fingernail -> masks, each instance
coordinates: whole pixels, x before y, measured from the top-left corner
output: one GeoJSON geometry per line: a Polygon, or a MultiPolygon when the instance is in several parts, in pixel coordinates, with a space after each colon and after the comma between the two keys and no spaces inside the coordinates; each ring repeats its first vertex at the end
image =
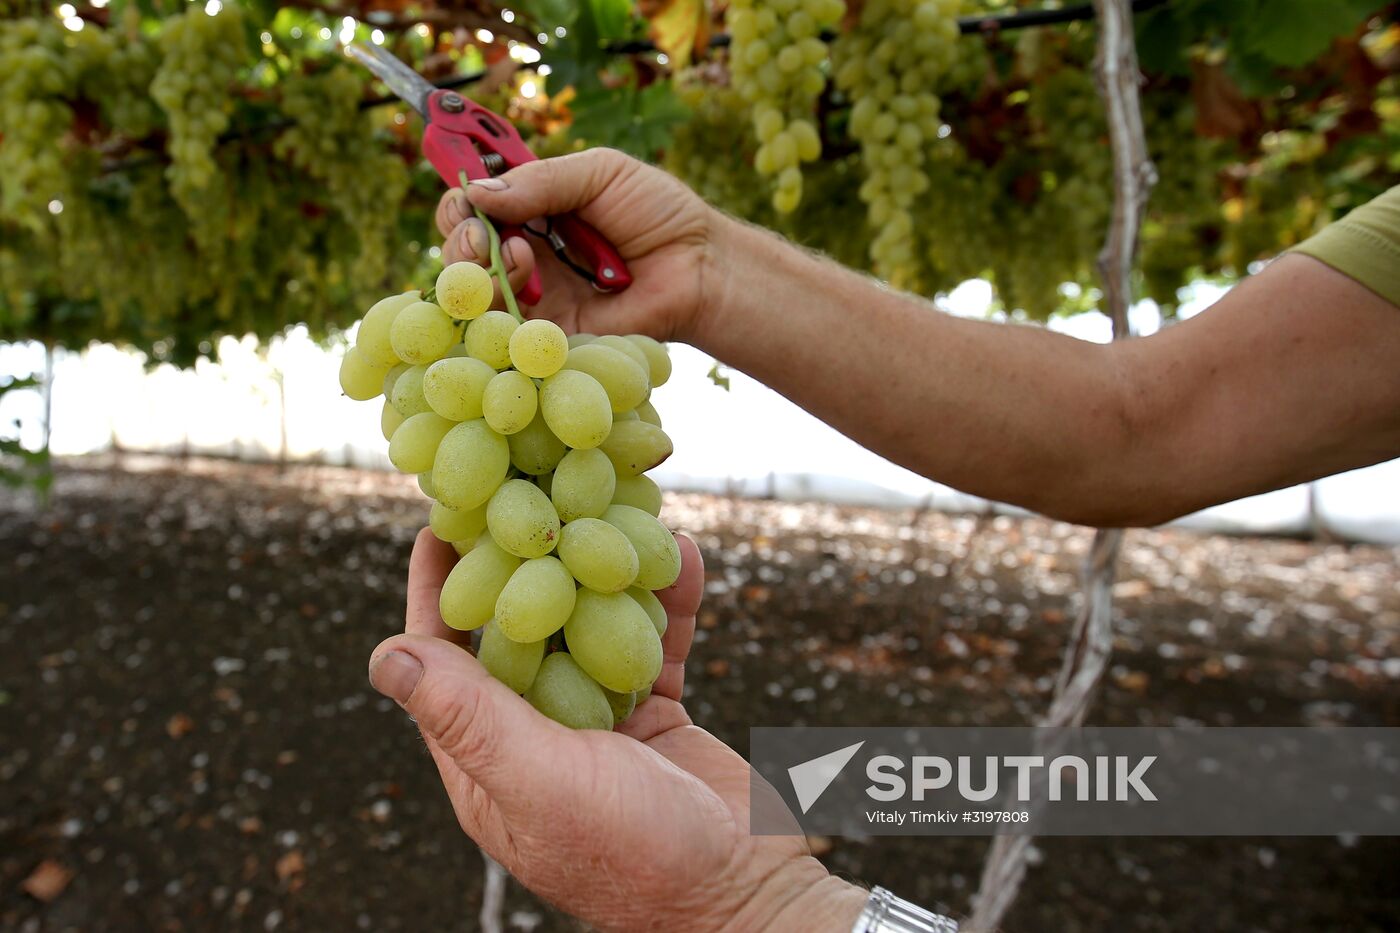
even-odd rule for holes
{"type": "Polygon", "coordinates": [[[481,220],[475,217],[468,218],[464,236],[467,248],[471,250],[470,260],[479,257],[486,257],[489,252],[489,237],[485,226],[481,220]]]}
{"type": "Polygon", "coordinates": [[[401,704],[409,698],[416,687],[423,673],[423,666],[416,657],[400,651],[391,651],[377,659],[370,669],[369,676],[371,684],[377,691],[401,704]]]}
{"type": "Polygon", "coordinates": [[[499,191],[506,190],[508,186],[507,182],[500,178],[491,177],[491,178],[469,180],[469,187],[482,189],[492,191],[499,191]]]}
{"type": "Polygon", "coordinates": [[[470,214],[470,205],[466,198],[465,192],[460,189],[454,189],[446,211],[450,223],[454,227],[462,222],[470,214]]]}

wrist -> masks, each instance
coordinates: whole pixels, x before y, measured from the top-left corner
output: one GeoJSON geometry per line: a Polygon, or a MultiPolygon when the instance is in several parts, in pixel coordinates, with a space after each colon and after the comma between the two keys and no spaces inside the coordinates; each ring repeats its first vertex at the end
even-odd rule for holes
{"type": "Polygon", "coordinates": [[[763,257],[775,237],[716,209],[710,207],[709,233],[703,258],[702,287],[683,334],[678,335],[679,339],[714,356],[719,356],[724,335],[733,316],[752,302],[761,283],[752,281],[748,270],[754,265],[763,266],[763,257]]]}
{"type": "Polygon", "coordinates": [[[816,859],[805,857],[788,863],[763,882],[735,914],[724,929],[760,933],[786,933],[800,929],[806,933],[850,933],[868,897],[868,891],[833,876],[816,859]]]}

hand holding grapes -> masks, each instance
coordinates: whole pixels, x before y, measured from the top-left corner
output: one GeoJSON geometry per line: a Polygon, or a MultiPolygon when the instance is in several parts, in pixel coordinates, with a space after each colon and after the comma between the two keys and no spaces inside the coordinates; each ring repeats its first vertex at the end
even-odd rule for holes
{"type": "Polygon", "coordinates": [[[803,837],[753,836],[748,832],[749,768],[741,757],[691,722],[680,703],[684,660],[690,646],[703,585],[703,568],[694,542],[678,537],[684,567],[675,585],[657,593],[667,613],[664,668],[650,696],[616,732],[568,729],[544,717],[490,674],[463,648],[470,635],[445,626],[438,609],[440,590],[457,557],[452,548],[425,530],[418,538],[410,564],[406,634],[389,639],[375,650],[369,671],[373,684],[415,716],[463,829],[528,888],[601,930],[849,930],[865,893],[832,877],[810,855],[803,837]]]}
{"type": "Polygon", "coordinates": [[[634,275],[634,285],[617,295],[598,292],[589,283],[553,259],[544,240],[514,237],[502,245],[513,288],[521,288],[538,261],[545,295],[531,315],[552,319],[568,332],[642,333],[660,340],[687,338],[698,310],[705,302],[705,289],[720,280],[713,266],[713,242],[720,215],[672,176],[612,150],[594,149],[563,157],[526,163],[497,178],[472,183],[466,193],[458,187],[442,195],[435,220],[445,240],[442,257],[447,264],[463,260],[487,263],[485,227],[471,215],[473,206],[506,223],[528,223],[550,215],[574,211],[613,243],[634,275]]]}

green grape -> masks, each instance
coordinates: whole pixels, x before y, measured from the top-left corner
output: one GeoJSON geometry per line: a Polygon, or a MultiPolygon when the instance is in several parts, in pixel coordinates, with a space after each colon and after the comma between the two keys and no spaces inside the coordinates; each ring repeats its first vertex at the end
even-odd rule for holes
{"type": "Polygon", "coordinates": [[[397,365],[400,360],[393,348],[390,339],[390,329],[394,320],[402,309],[422,298],[420,292],[415,290],[381,299],[367,311],[360,323],[355,345],[367,359],[378,365],[386,367],[397,365]]]}
{"type": "Polygon", "coordinates": [[[400,472],[418,474],[434,468],[434,458],[444,437],[453,426],[452,422],[431,412],[423,412],[407,417],[391,437],[388,454],[391,462],[400,472]]]}
{"type": "Polygon", "coordinates": [[[549,320],[537,319],[524,322],[511,334],[508,344],[509,355],[512,365],[519,371],[530,377],[542,379],[552,375],[562,367],[569,350],[568,339],[561,328],[549,320]]]}
{"type": "Polygon", "coordinates": [[[621,693],[628,693],[653,683],[660,673],[662,664],[662,644],[651,621],[639,604],[623,593],[604,594],[585,589],[579,591],[574,609],[564,626],[565,639],[571,655],[583,671],[604,688],[621,693]]]}
{"type": "Polygon", "coordinates": [[[600,519],[580,518],[563,526],[558,543],[558,556],[576,580],[587,588],[605,593],[621,592],[637,579],[639,568],[638,554],[626,534],[616,527],[600,519]]]}
{"type": "Polygon", "coordinates": [[[649,370],[649,381],[653,388],[661,386],[668,381],[672,373],[672,365],[667,346],[646,335],[634,334],[625,338],[641,350],[646,359],[649,370]]]}
{"type": "Polygon", "coordinates": [[[489,534],[483,534],[472,549],[460,558],[446,579],[441,590],[439,608],[443,620],[449,627],[459,630],[472,630],[483,626],[492,618],[498,597],[521,562],[519,558],[504,551],[492,540],[489,534]]]}
{"type": "Polygon", "coordinates": [[[449,356],[430,365],[421,377],[421,387],[426,405],[439,414],[455,421],[471,421],[483,416],[482,400],[486,387],[497,373],[490,365],[474,358],[449,356]]]}
{"type": "Polygon", "coordinates": [[[773,206],[780,213],[790,213],[797,209],[801,198],[801,190],[781,187],[773,193],[773,206]]]}
{"type": "Polygon", "coordinates": [[[439,499],[446,507],[457,509],[473,509],[487,502],[504,481],[510,466],[510,452],[505,438],[492,431],[483,419],[456,424],[443,437],[431,466],[439,499]]]}
{"type": "Polygon", "coordinates": [[[390,400],[396,410],[406,418],[431,410],[425,396],[424,383],[427,368],[421,365],[410,366],[395,380],[390,400]]]}
{"type": "Polygon", "coordinates": [[[569,449],[556,437],[545,423],[542,411],[537,411],[535,416],[525,428],[507,438],[511,464],[523,473],[533,476],[538,476],[552,472],[569,449]]]}
{"type": "Polygon", "coordinates": [[[604,513],[602,520],[620,530],[632,545],[638,559],[638,569],[635,581],[637,586],[654,591],[671,586],[679,576],[681,565],[680,551],[673,535],[657,518],[642,510],[624,505],[613,505],[604,513]]]}
{"type": "Polygon", "coordinates": [[[557,557],[547,556],[527,560],[520,565],[498,597],[495,606],[495,617],[502,633],[513,641],[527,643],[546,639],[562,628],[574,608],[577,592],[573,577],[557,557]]]}
{"type": "Polygon", "coordinates": [[[662,492],[654,480],[644,475],[617,477],[616,487],[613,498],[613,504],[632,506],[655,516],[659,516],[662,505],[662,492]]]}
{"type": "Polygon", "coordinates": [[[531,686],[524,694],[525,699],[538,711],[547,717],[569,728],[609,730],[613,727],[613,719],[610,706],[602,688],[585,673],[568,653],[556,652],[545,657],[531,686]]]}
{"type": "Polygon", "coordinates": [[[659,414],[649,400],[643,402],[636,407],[635,411],[639,418],[641,420],[654,425],[659,428],[663,426],[659,414]]]}
{"type": "Polygon", "coordinates": [[[460,320],[475,320],[488,310],[494,294],[493,284],[489,271],[481,266],[471,262],[459,261],[445,267],[439,274],[435,283],[435,300],[450,317],[460,320]]]}
{"type": "Polygon", "coordinates": [[[390,440],[394,432],[406,419],[386,400],[383,404],[381,414],[381,431],[386,441],[390,440]]]}
{"type": "Polygon", "coordinates": [[[649,390],[646,368],[613,347],[601,344],[601,340],[569,351],[564,368],[589,374],[603,387],[608,396],[613,414],[631,410],[647,398],[649,390]]]}
{"type": "Polygon", "coordinates": [[[635,363],[641,370],[645,379],[650,385],[650,364],[646,355],[635,343],[625,337],[617,335],[604,335],[596,339],[593,343],[599,346],[611,348],[624,354],[635,363]]]}
{"type": "Polygon", "coordinates": [[[603,692],[610,706],[615,724],[620,724],[630,717],[636,706],[636,692],[620,693],[609,690],[604,687],[603,692]]]}
{"type": "Polygon", "coordinates": [[[755,108],[754,119],[755,134],[760,143],[769,143],[782,132],[784,125],[783,116],[778,110],[767,107],[755,108]]]}
{"type": "Polygon", "coordinates": [[[652,695],[653,685],[649,685],[634,692],[635,700],[635,704],[639,706],[652,695]]]}
{"type": "Polygon", "coordinates": [[[640,587],[630,587],[625,593],[631,598],[646,612],[656,630],[658,637],[664,636],[668,626],[668,616],[663,606],[653,592],[640,587]]]}
{"type": "Polygon", "coordinates": [[[421,492],[430,499],[435,499],[435,493],[432,481],[431,470],[417,473],[417,482],[421,492]]]}
{"type": "Polygon", "coordinates": [[[535,475],[534,480],[541,490],[552,499],[552,489],[554,472],[550,471],[536,476],[535,475]]]}
{"type": "Polygon", "coordinates": [[[568,350],[590,343],[597,339],[597,335],[586,333],[577,333],[568,336],[567,341],[568,350]]]}
{"type": "Polygon", "coordinates": [[[468,325],[465,338],[465,347],[470,356],[485,362],[497,370],[510,368],[509,341],[519,323],[512,315],[499,311],[488,311],[468,325]]]}
{"type": "Polygon", "coordinates": [[[661,428],[642,420],[620,422],[615,424],[600,448],[613,463],[618,476],[636,476],[664,462],[673,452],[672,442],[661,428]]]}
{"type": "Polygon", "coordinates": [[[581,518],[598,518],[612,502],[616,485],[616,474],[611,462],[604,453],[596,449],[572,450],[562,458],[552,475],[549,494],[561,520],[566,523],[581,518]]]}
{"type": "Polygon", "coordinates": [[[399,363],[388,370],[385,376],[382,388],[382,395],[388,400],[392,400],[392,395],[394,387],[401,376],[411,368],[410,364],[404,363],[399,363]]]}
{"type": "Polygon", "coordinates": [[[476,658],[490,674],[518,694],[526,692],[533,683],[545,656],[548,641],[544,639],[531,643],[522,643],[514,641],[502,633],[499,620],[492,619],[484,628],[476,658]]]}
{"type": "Polygon", "coordinates": [[[368,400],[380,394],[387,371],[387,367],[378,367],[355,347],[350,347],[344,355],[339,371],[340,383],[345,395],[356,401],[368,400]]]}
{"type": "Polygon", "coordinates": [[[450,543],[457,554],[459,558],[472,551],[477,541],[470,539],[455,541],[450,543]]]}
{"type": "Polygon", "coordinates": [[[426,301],[416,301],[401,309],[391,323],[389,330],[392,347],[398,358],[416,365],[426,365],[439,359],[450,350],[458,334],[451,318],[437,305],[426,301]]]}
{"type": "Polygon", "coordinates": [[[612,427],[611,405],[606,392],[596,379],[584,373],[573,370],[562,370],[545,380],[541,388],[540,409],[545,422],[553,433],[568,446],[577,449],[595,448],[604,441],[612,427]]]}
{"type": "Polygon", "coordinates": [[[454,510],[435,500],[430,509],[429,518],[429,527],[440,540],[451,542],[467,540],[475,541],[487,527],[486,511],[483,505],[474,509],[454,510]]]}
{"type": "Polygon", "coordinates": [[[621,421],[634,421],[639,420],[639,416],[635,408],[627,411],[614,413],[614,423],[621,421]]]}
{"type": "Polygon", "coordinates": [[[538,410],[538,390],[530,377],[516,370],[505,370],[495,375],[485,389],[481,401],[481,408],[487,422],[498,434],[511,435],[523,430],[534,418],[538,410]]]}
{"type": "Polygon", "coordinates": [[[516,479],[503,483],[490,498],[487,508],[488,526],[493,538],[502,548],[519,557],[534,558],[541,557],[553,551],[560,536],[560,523],[558,515],[548,497],[536,485],[526,480],[516,479]]]}

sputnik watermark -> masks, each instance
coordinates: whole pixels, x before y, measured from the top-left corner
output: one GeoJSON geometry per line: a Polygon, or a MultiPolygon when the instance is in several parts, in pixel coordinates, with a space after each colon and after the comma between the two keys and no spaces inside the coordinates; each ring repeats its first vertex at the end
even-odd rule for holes
{"type": "MultiPolygon", "coordinates": [[[[984,802],[997,798],[1000,791],[999,775],[1003,769],[1015,771],[1014,801],[1022,803],[1032,802],[1032,776],[1035,770],[1047,767],[1045,757],[1028,755],[988,756],[983,759],[980,786],[974,786],[976,766],[971,756],[958,756],[955,765],[946,758],[938,756],[915,756],[910,763],[911,779],[906,781],[901,772],[906,763],[893,755],[880,755],[870,760],[865,770],[872,783],[867,789],[869,796],[876,801],[895,801],[907,797],[921,803],[926,794],[951,787],[956,772],[956,791],[965,801],[984,802]]],[[[1130,799],[1156,802],[1157,798],[1143,781],[1143,776],[1157,756],[1148,756],[1132,760],[1127,756],[1097,756],[1093,758],[1092,775],[1090,762],[1078,755],[1059,755],[1048,765],[1048,800],[1054,802],[1064,799],[1065,771],[1070,770],[1076,800],[1116,801],[1124,802],[1130,799]]]]}
{"type": "Polygon", "coordinates": [[[756,833],[819,832],[829,834],[976,834],[1015,833],[1093,835],[1400,834],[1400,729],[975,729],[805,728],[751,730],[754,773],[750,828],[756,833]]]}

